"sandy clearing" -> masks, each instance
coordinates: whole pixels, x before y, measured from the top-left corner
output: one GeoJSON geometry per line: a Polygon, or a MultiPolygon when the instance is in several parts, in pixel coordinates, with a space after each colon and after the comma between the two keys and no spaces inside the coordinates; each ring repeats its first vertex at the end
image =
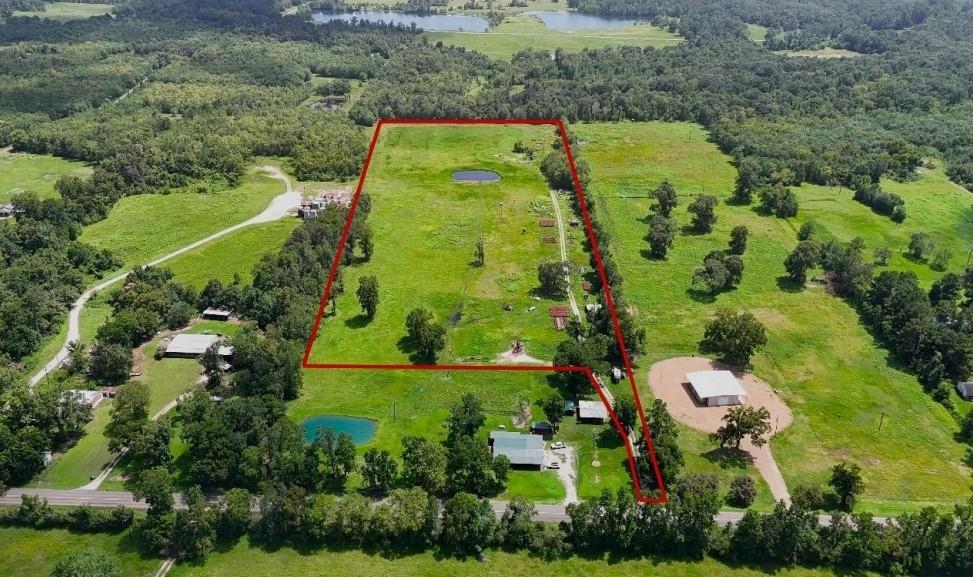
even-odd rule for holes
{"type": "MultiPolygon", "coordinates": [[[[656,363],[651,367],[648,379],[653,395],[665,402],[671,415],[677,420],[695,429],[708,433],[715,433],[721,424],[722,419],[731,407],[705,407],[696,404],[688,389],[685,376],[687,372],[706,370],[731,370],[748,393],[746,405],[766,408],[771,414],[772,435],[788,427],[793,421],[793,414],[767,383],[751,374],[703,357],[677,357],[656,363]]],[[[759,448],[754,446],[748,441],[744,441],[739,448],[750,454],[753,464],[765,479],[775,499],[790,502],[789,492],[773,456],[769,443],[759,448]]]]}

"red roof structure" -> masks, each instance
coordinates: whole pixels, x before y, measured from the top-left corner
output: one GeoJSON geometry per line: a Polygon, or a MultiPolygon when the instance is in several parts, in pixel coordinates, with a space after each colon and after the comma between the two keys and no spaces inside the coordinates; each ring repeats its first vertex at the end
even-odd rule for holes
{"type": "Polygon", "coordinates": [[[568,307],[560,306],[553,306],[549,308],[550,316],[556,318],[563,318],[571,316],[571,313],[568,307]]]}

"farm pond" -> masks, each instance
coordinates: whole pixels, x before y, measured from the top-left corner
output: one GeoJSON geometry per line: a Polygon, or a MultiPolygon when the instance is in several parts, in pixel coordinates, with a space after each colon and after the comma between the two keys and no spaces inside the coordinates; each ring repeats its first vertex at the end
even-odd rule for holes
{"type": "Polygon", "coordinates": [[[348,433],[357,446],[368,442],[373,438],[377,427],[377,421],[370,419],[336,415],[318,415],[307,419],[301,423],[305,441],[309,443],[313,441],[319,429],[328,427],[338,433],[348,433]]]}
{"type": "Polygon", "coordinates": [[[499,174],[495,172],[487,170],[464,170],[460,171],[454,172],[452,176],[453,180],[457,182],[495,182],[500,180],[501,178],[499,174]]]}

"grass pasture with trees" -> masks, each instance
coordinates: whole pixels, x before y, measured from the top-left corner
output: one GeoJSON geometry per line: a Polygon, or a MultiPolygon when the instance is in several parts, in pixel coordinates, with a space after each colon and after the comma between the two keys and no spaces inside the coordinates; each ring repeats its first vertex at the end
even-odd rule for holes
{"type": "Polygon", "coordinates": [[[64,21],[82,19],[109,14],[113,11],[113,5],[108,3],[80,2],[49,2],[44,4],[42,11],[14,11],[15,16],[35,17],[60,21],[64,21]]]}
{"type": "Polygon", "coordinates": [[[48,155],[40,155],[0,151],[0,204],[8,202],[15,194],[26,191],[35,193],[41,198],[50,198],[58,196],[54,185],[59,178],[66,175],[83,177],[92,173],[91,168],[83,163],[48,155]]]}
{"type": "MultiPolygon", "coordinates": [[[[534,159],[547,152],[555,135],[553,127],[495,126],[385,126],[382,131],[362,192],[370,198],[368,224],[374,236],[374,251],[369,260],[358,254],[340,269],[344,291],[336,299],[337,315],[329,304],[310,358],[310,362],[355,363],[401,363],[416,359],[406,337],[405,320],[410,311],[421,306],[433,312],[433,322],[446,328],[446,344],[438,363],[491,363],[517,339],[525,342],[527,355],[549,362],[561,337],[547,311],[552,306],[567,306],[566,296],[541,292],[537,268],[543,261],[560,261],[556,226],[542,227],[539,221],[554,218],[554,206],[545,181],[529,154],[512,152],[517,141],[535,150],[534,159]],[[365,316],[355,294],[362,276],[376,276],[379,288],[379,301],[374,319],[365,316]],[[496,182],[456,183],[452,172],[477,169],[494,171],[502,177],[496,182]],[[475,262],[475,248],[481,238],[484,245],[484,265],[475,262]]],[[[573,246],[568,256],[584,267],[588,260],[573,246]]],[[[581,285],[580,275],[572,272],[573,285],[581,285]]]]}
{"type": "MultiPolygon", "coordinates": [[[[736,174],[727,157],[708,142],[706,133],[696,125],[659,123],[576,124],[571,128],[585,143],[579,153],[591,166],[592,182],[586,194],[599,206],[612,241],[610,247],[626,280],[623,290],[649,334],[648,353],[640,359],[636,375],[641,387],[653,362],[675,356],[697,353],[705,325],[717,306],[750,311],[767,327],[768,345],[752,360],[754,372],[776,389],[796,416],[792,426],[772,439],[773,453],[789,486],[826,483],[830,466],[844,459],[860,465],[866,486],[857,508],[884,513],[914,509],[926,504],[946,506],[967,496],[970,483],[964,447],[953,438],[957,427],[954,417],[924,393],[915,376],[900,370],[880,343],[865,329],[852,306],[813,282],[799,288],[786,278],[783,262],[797,241],[796,232],[802,220],[814,219],[821,232],[846,240],[855,235],[863,236],[867,251],[890,245],[895,254],[888,267],[900,267],[910,230],[926,230],[951,245],[972,241],[968,223],[963,223],[965,193],[943,179],[939,170],[923,174],[914,182],[882,184],[916,205],[909,219],[898,225],[851,200],[850,192],[808,187],[796,188],[801,207],[797,219],[785,220],[759,214],[759,208],[728,203],[736,174]],[[738,287],[714,297],[691,291],[692,273],[710,250],[724,250],[732,227],[745,225],[750,230],[743,277],[738,287]],[[646,224],[652,202],[648,193],[667,178],[680,194],[680,204],[673,213],[681,229],[665,261],[647,258],[646,224]],[[720,199],[714,232],[700,235],[688,229],[690,219],[685,207],[699,194],[716,194],[720,199]]],[[[681,439],[687,451],[688,470],[700,465],[726,473],[725,464],[701,434],[684,429],[681,439]]],[[[929,267],[906,262],[904,268],[923,270],[929,267]]],[[[920,272],[926,283],[936,276],[931,272],[920,272]]],[[[961,264],[957,250],[953,264],[961,264]]],[[[651,397],[646,386],[641,394],[651,397]]]]}
{"type": "Polygon", "coordinates": [[[92,549],[106,553],[115,560],[121,575],[128,577],[150,577],[156,574],[162,559],[141,553],[135,540],[129,532],[117,534],[81,533],[61,529],[41,530],[26,528],[0,528],[0,564],[5,575],[16,576],[48,576],[61,560],[78,551],[92,549]]]}

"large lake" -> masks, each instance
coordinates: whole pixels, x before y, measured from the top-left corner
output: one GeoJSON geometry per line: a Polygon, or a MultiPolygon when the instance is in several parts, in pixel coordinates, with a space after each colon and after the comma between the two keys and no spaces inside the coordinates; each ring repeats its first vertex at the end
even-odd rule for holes
{"type": "Polygon", "coordinates": [[[481,17],[468,15],[440,14],[413,14],[377,11],[358,11],[347,13],[313,13],[314,22],[325,23],[337,20],[349,21],[353,19],[398,24],[408,26],[413,25],[426,31],[460,31],[485,32],[489,29],[489,23],[481,17]]]}
{"type": "MultiPolygon", "coordinates": [[[[320,23],[325,23],[337,20],[349,21],[353,19],[398,24],[408,26],[413,25],[427,31],[454,31],[485,32],[489,31],[489,23],[479,16],[459,14],[415,14],[366,10],[346,13],[327,13],[317,12],[312,14],[313,21],[320,23]]],[[[533,11],[521,13],[540,19],[549,30],[583,30],[621,28],[634,25],[636,20],[626,19],[608,18],[596,15],[565,11],[533,11]]]]}

